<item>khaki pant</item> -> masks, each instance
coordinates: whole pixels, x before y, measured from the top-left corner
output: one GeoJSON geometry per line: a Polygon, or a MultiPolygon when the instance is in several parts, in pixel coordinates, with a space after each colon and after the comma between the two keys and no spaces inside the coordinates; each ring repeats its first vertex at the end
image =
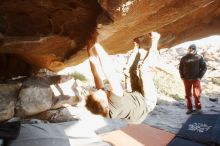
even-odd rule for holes
{"type": "Polygon", "coordinates": [[[157,101],[157,94],[155,88],[155,86],[153,80],[152,69],[147,60],[143,63],[138,59],[140,59],[140,55],[141,54],[137,53],[135,60],[129,70],[130,76],[126,76],[125,82],[128,93],[129,92],[137,91],[141,93],[145,98],[145,102],[147,109],[149,112],[153,110],[156,105],[157,101]],[[143,65],[139,66],[139,64],[141,64],[143,65]]]}

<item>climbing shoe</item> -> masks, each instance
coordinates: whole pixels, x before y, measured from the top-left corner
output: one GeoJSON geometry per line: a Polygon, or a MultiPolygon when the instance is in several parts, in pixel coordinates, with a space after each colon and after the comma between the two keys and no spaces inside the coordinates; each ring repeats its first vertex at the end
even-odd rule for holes
{"type": "Polygon", "coordinates": [[[202,114],[202,110],[200,109],[196,109],[193,114],[202,114]]]}
{"type": "Polygon", "coordinates": [[[186,113],[186,114],[190,114],[193,113],[193,109],[188,109],[186,113]]]}

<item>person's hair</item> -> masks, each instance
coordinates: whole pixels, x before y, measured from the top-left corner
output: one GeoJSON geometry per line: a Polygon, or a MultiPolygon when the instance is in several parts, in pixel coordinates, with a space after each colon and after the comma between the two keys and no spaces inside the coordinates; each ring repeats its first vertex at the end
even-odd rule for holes
{"type": "Polygon", "coordinates": [[[188,48],[188,49],[192,48],[190,49],[196,50],[197,48],[195,44],[191,44],[188,48]]]}
{"type": "Polygon", "coordinates": [[[102,104],[102,102],[96,100],[96,99],[93,94],[89,94],[91,95],[88,95],[86,101],[86,105],[85,105],[88,110],[92,113],[97,115],[101,115],[105,117],[106,117],[108,112],[108,108],[103,105],[105,104],[102,104]]]}

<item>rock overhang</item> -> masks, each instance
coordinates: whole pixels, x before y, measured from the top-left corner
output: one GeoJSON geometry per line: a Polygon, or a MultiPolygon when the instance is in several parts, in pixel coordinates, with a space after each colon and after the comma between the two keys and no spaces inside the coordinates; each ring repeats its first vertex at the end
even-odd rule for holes
{"type": "MultiPolygon", "coordinates": [[[[0,60],[2,65],[1,76],[4,78],[19,75],[28,75],[32,73],[33,68],[46,68],[53,71],[57,71],[65,67],[78,64],[87,58],[87,54],[85,49],[86,43],[90,37],[91,33],[97,28],[99,33],[98,40],[107,50],[111,54],[126,52],[132,48],[132,40],[137,37],[143,36],[152,31],[156,31],[160,33],[162,37],[159,43],[159,48],[170,47],[179,43],[193,39],[204,37],[215,34],[220,34],[220,0],[181,0],[183,1],[173,0],[166,1],[160,0],[157,1],[149,0],[93,0],[6,0],[8,1],[1,0],[0,3],[0,60]]],[[[146,47],[151,43],[146,41],[146,47]]]]}

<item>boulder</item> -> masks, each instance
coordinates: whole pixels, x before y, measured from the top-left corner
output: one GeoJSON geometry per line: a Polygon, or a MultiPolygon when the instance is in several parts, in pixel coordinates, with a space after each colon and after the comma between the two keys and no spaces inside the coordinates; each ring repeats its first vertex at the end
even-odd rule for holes
{"type": "Polygon", "coordinates": [[[53,107],[52,105],[51,109],[56,109],[67,106],[72,105],[72,106],[76,106],[79,101],[79,98],[76,96],[61,95],[59,96],[57,96],[53,97],[53,107]]]}
{"type": "Polygon", "coordinates": [[[19,93],[18,100],[16,106],[16,116],[20,117],[24,117],[33,115],[50,109],[52,105],[53,92],[52,91],[49,85],[50,85],[48,81],[43,78],[31,78],[29,79],[28,79],[24,82],[22,87],[19,93]]]}
{"type": "Polygon", "coordinates": [[[53,84],[50,86],[54,94],[53,99],[53,107],[52,105],[51,109],[56,109],[70,105],[74,106],[78,104],[79,100],[79,98],[76,94],[73,88],[74,82],[75,84],[75,79],[70,75],[62,75],[61,77],[60,75],[60,79],[59,83],[53,84]]]}
{"type": "Polygon", "coordinates": [[[49,110],[33,116],[30,118],[35,118],[45,121],[47,121],[55,123],[62,122],[71,121],[78,120],[79,118],[79,117],[75,115],[72,109],[74,109],[71,106],[67,106],[67,107],[54,110],[49,110]]]}
{"type": "Polygon", "coordinates": [[[22,84],[18,83],[14,84],[10,84],[2,83],[0,85],[0,122],[6,120],[7,120],[13,117],[14,115],[15,104],[17,100],[17,95],[18,97],[19,90],[22,84]]]}

